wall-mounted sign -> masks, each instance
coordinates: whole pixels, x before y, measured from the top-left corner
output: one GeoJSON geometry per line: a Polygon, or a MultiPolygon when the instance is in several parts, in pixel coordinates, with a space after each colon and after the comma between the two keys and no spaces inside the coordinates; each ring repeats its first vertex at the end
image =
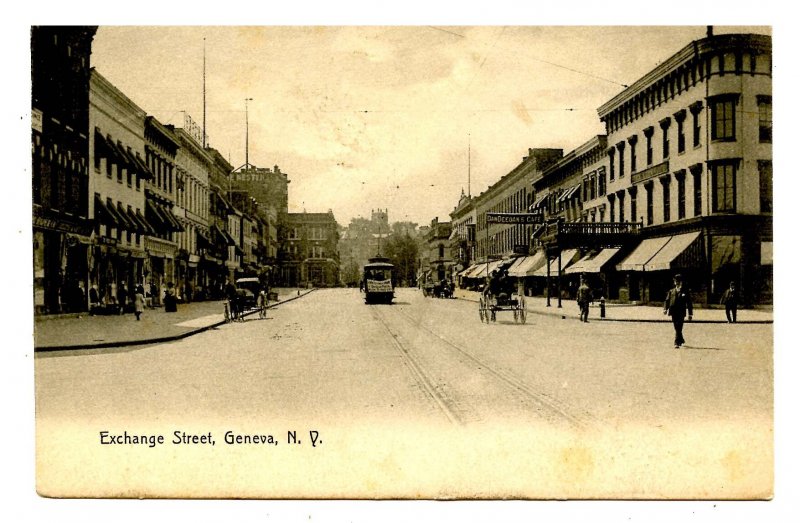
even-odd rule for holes
{"type": "Polygon", "coordinates": [[[496,223],[501,224],[538,224],[543,223],[543,213],[494,213],[490,212],[486,214],[487,225],[496,223]]]}

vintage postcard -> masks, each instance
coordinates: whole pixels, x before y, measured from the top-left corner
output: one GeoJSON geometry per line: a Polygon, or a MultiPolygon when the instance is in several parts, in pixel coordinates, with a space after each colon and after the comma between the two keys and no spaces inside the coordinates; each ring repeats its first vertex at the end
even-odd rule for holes
{"type": "Polygon", "coordinates": [[[31,26],[31,153],[36,492],[47,498],[765,500],[774,497],[774,433],[772,28],[763,26],[176,26],[31,26]]]}

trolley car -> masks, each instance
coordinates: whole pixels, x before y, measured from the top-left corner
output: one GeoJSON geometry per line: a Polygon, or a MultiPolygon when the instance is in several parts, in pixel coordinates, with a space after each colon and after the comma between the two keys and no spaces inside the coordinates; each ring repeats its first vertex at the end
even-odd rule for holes
{"type": "Polygon", "coordinates": [[[369,263],[364,265],[363,274],[363,287],[365,295],[365,303],[369,304],[376,303],[391,303],[394,298],[394,279],[393,274],[394,266],[390,263],[388,258],[382,257],[369,258],[369,263]]]}

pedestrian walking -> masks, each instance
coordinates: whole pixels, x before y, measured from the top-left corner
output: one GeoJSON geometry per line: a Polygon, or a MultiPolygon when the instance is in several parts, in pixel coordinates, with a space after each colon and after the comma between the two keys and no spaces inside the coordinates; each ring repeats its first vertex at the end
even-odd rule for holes
{"type": "Polygon", "coordinates": [[[258,297],[259,319],[266,319],[266,315],[268,304],[268,295],[266,290],[262,288],[259,293],[258,297]]]}
{"type": "Polygon", "coordinates": [[[728,323],[736,323],[737,319],[738,298],[735,283],[731,281],[728,289],[726,289],[722,296],[720,303],[725,305],[726,316],[728,323]]]}
{"type": "Polygon", "coordinates": [[[167,290],[165,291],[164,302],[164,312],[177,312],[177,299],[175,295],[174,285],[171,281],[167,285],[167,290]]]}
{"type": "Polygon", "coordinates": [[[224,295],[225,295],[229,321],[235,321],[237,318],[236,313],[236,309],[237,295],[236,288],[234,283],[227,279],[224,286],[224,295]]]}
{"type": "Polygon", "coordinates": [[[580,310],[580,320],[583,322],[588,322],[589,306],[593,299],[591,290],[587,284],[583,275],[580,275],[580,284],[576,292],[576,300],[580,310]]]}
{"type": "Polygon", "coordinates": [[[683,329],[684,321],[688,312],[688,321],[692,320],[693,309],[690,295],[683,286],[681,274],[676,274],[673,279],[674,287],[668,292],[664,308],[664,314],[671,316],[675,332],[675,349],[679,349],[685,342],[683,335],[683,329]]]}
{"type": "Polygon", "coordinates": [[[142,285],[138,285],[135,292],[134,307],[134,311],[137,321],[140,321],[140,317],[143,312],[145,307],[145,303],[144,288],[142,285]]]}
{"type": "Polygon", "coordinates": [[[128,296],[126,288],[124,283],[120,283],[117,289],[117,301],[119,308],[119,313],[120,315],[124,314],[128,296]]]}

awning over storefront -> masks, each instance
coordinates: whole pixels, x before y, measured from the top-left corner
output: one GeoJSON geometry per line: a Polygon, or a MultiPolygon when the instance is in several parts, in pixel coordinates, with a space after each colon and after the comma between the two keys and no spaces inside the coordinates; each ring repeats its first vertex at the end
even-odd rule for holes
{"type": "Polygon", "coordinates": [[[644,240],[620,263],[615,267],[619,271],[640,271],[644,270],[644,265],[660,250],[666,245],[671,237],[659,237],[644,240]]]}
{"type": "Polygon", "coordinates": [[[486,276],[486,269],[487,263],[479,263],[474,265],[470,271],[465,277],[470,278],[480,278],[486,276]]]}
{"type": "MultiPolygon", "coordinates": [[[[578,253],[577,249],[566,249],[560,252],[559,256],[550,261],[550,276],[558,276],[559,258],[561,259],[561,267],[562,273],[574,261],[578,253]]],[[[547,277],[548,273],[548,264],[543,262],[543,265],[538,269],[534,271],[533,276],[542,277],[547,277]]]]}
{"type": "Polygon", "coordinates": [[[464,277],[468,277],[467,275],[478,265],[476,264],[472,264],[465,269],[459,272],[457,276],[464,277]]]}
{"type": "Polygon", "coordinates": [[[620,250],[619,248],[607,248],[602,250],[598,253],[592,253],[582,258],[565,270],[565,274],[584,273],[599,273],[602,269],[620,250]]]}
{"type": "Polygon", "coordinates": [[[533,255],[524,257],[509,269],[509,276],[518,277],[523,277],[532,276],[536,270],[543,266],[546,262],[546,257],[543,251],[539,251],[533,255]]]}
{"type": "MultiPolygon", "coordinates": [[[[494,260],[496,261],[489,262],[488,271],[490,275],[495,271],[502,265],[508,261],[506,260],[494,260]]],[[[486,270],[485,272],[484,270],[484,276],[485,274],[486,270]]]]}
{"type": "Polygon", "coordinates": [[[510,276],[513,270],[514,271],[516,267],[517,267],[524,261],[526,257],[522,256],[515,259],[514,259],[513,263],[507,269],[510,276]]]}
{"type": "MultiPolygon", "coordinates": [[[[694,263],[680,264],[676,264],[680,256],[688,252],[700,235],[699,231],[695,232],[687,233],[670,237],[669,240],[662,249],[657,252],[644,266],[645,271],[669,270],[677,265],[684,266],[690,266],[694,263]]],[[[691,259],[695,260],[700,256],[695,256],[691,259]]],[[[698,245],[699,250],[703,247],[698,245]]]]}

